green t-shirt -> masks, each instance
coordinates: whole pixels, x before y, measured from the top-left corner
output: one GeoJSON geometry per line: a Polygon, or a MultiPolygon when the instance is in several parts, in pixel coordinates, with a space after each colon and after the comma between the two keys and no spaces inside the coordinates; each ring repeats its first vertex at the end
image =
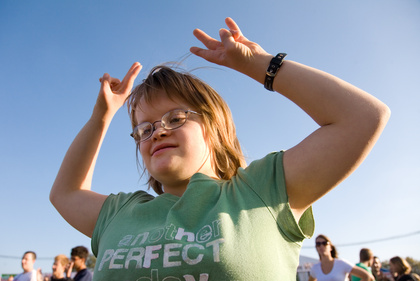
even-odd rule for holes
{"type": "Polygon", "coordinates": [[[299,254],[303,239],[312,237],[314,229],[312,208],[308,209],[297,223],[292,214],[288,201],[285,184],[282,158],[284,152],[277,152],[253,162],[245,169],[240,168],[237,175],[228,180],[216,180],[198,172],[192,177],[185,193],[180,197],[165,193],[155,198],[143,191],[127,194],[110,195],[102,207],[92,238],[92,250],[97,258],[93,280],[149,281],[168,281],[183,280],[188,281],[231,280],[295,280],[299,254]]]}
{"type": "MultiPolygon", "coordinates": [[[[371,275],[372,273],[371,268],[366,266],[364,263],[358,263],[355,265],[364,269],[370,273],[371,275]]],[[[359,281],[362,279],[353,275],[351,275],[351,281],[359,281]]]]}

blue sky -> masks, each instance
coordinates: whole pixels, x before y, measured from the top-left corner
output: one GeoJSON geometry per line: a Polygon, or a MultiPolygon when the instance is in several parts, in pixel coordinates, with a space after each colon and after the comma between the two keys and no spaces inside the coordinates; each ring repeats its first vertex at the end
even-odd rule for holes
{"type": "MultiPolygon", "coordinates": [[[[40,258],[35,264],[46,272],[51,272],[52,257],[62,253],[69,254],[71,248],[78,245],[90,246],[90,240],[69,226],[49,203],[48,194],[65,153],[72,140],[90,116],[99,88],[98,79],[106,72],[121,79],[134,60],[144,65],[136,85],[155,64],[183,59],[191,46],[202,46],[192,34],[193,28],[199,28],[216,37],[227,15],[236,20],[245,35],[273,54],[287,52],[288,58],[333,74],[369,92],[386,103],[392,109],[392,117],[373,151],[355,173],[314,205],[316,223],[315,236],[320,233],[328,235],[337,246],[341,257],[356,263],[360,248],[369,247],[382,259],[388,259],[396,255],[413,257],[420,260],[420,234],[398,239],[347,246],[343,244],[375,240],[408,234],[420,231],[419,185],[420,101],[419,89],[420,41],[420,2],[415,0],[351,1],[251,1],[247,0],[219,1],[25,1],[2,0],[0,4],[0,183],[1,196],[0,273],[17,273],[21,271],[19,258],[25,250],[35,250],[40,258]]],[[[315,129],[317,125],[296,106],[278,94],[268,92],[259,84],[243,75],[221,67],[213,67],[202,59],[191,56],[184,61],[185,69],[204,68],[193,72],[221,93],[231,107],[240,139],[249,161],[259,158],[271,151],[290,148],[315,129]],[[260,127],[258,136],[247,131],[249,127],[260,127]]],[[[145,187],[137,172],[134,144],[129,136],[130,124],[126,109],[122,107],[113,121],[99,156],[92,189],[103,194],[134,191],[145,187]]],[[[304,242],[301,254],[316,258],[313,238],[304,242]]]]}

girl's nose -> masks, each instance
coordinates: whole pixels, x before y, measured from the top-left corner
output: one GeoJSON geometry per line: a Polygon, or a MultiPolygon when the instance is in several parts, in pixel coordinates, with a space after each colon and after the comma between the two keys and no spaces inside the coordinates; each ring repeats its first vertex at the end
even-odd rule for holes
{"type": "Polygon", "coordinates": [[[166,137],[169,133],[172,130],[168,130],[163,127],[161,122],[159,122],[160,124],[159,126],[155,125],[154,126],[154,131],[152,135],[152,138],[155,140],[160,139],[158,138],[166,137]]]}

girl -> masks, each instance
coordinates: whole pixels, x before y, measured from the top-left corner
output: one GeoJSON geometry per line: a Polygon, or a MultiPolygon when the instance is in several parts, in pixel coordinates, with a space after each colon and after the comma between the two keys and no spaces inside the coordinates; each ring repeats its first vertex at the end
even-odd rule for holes
{"type": "Polygon", "coordinates": [[[309,277],[309,281],[345,281],[349,280],[348,275],[350,274],[362,279],[359,281],[374,280],[373,276],[364,269],[355,265],[353,265],[344,260],[339,259],[337,251],[335,247],[329,238],[321,234],[316,239],[316,249],[319,255],[320,259],[320,263],[313,265],[309,277]]]}
{"type": "Polygon", "coordinates": [[[389,263],[390,267],[390,271],[395,280],[396,281],[414,281],[414,280],[413,276],[409,273],[411,273],[411,267],[409,263],[404,259],[398,256],[394,256],[396,257],[391,258],[389,263]]]}
{"type": "Polygon", "coordinates": [[[331,75],[291,61],[283,61],[285,55],[281,54],[275,59],[258,45],[244,37],[236,23],[228,17],[226,21],[228,29],[220,29],[220,42],[197,28],[193,34],[207,48],[191,47],[190,52],[213,63],[229,67],[246,75],[289,98],[309,114],[320,127],[300,143],[288,150],[269,154],[246,167],[228,107],[211,87],[191,75],[176,72],[166,66],[153,69],[145,81],[130,93],[133,83],[141,68],[140,63],[134,63],[122,81],[103,74],[98,98],[91,117],[69,148],[51,191],[50,199],[59,212],[72,226],[92,238],[92,249],[97,258],[93,280],[295,280],[302,239],[312,236],[314,226],[311,205],[347,177],[362,162],[377,140],[389,117],[389,107],[367,93],[331,75]],[[154,197],[142,191],[130,194],[104,195],[91,191],[91,181],[98,153],[108,127],[116,112],[128,98],[133,135],[149,177],[148,183],[160,196],[154,197]]]}

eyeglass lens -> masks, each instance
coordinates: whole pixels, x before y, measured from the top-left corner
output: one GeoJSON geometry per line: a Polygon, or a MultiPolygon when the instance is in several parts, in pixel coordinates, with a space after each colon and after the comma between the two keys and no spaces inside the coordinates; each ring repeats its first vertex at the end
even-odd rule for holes
{"type": "Polygon", "coordinates": [[[132,134],[140,141],[148,140],[156,129],[154,123],[160,122],[162,127],[166,129],[172,130],[180,127],[185,124],[188,116],[189,111],[179,110],[174,110],[165,114],[160,121],[156,121],[153,123],[145,122],[137,126],[132,134]]]}
{"type": "Polygon", "coordinates": [[[321,245],[326,246],[330,243],[327,241],[323,241],[321,242],[316,242],[316,247],[320,247],[321,245]]]}

